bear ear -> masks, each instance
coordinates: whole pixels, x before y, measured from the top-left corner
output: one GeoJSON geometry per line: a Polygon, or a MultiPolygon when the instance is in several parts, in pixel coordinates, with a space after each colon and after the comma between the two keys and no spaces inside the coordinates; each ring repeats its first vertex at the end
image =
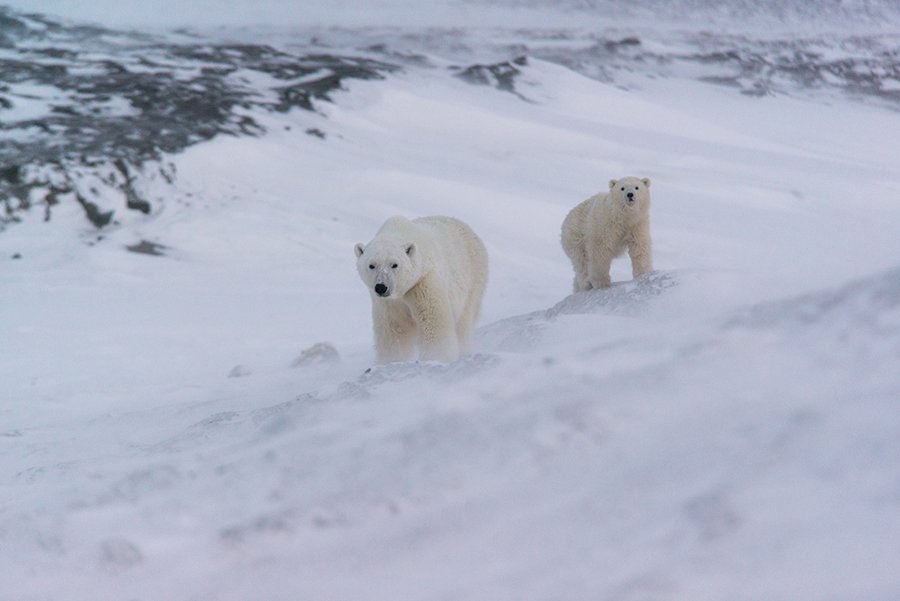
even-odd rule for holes
{"type": "Polygon", "coordinates": [[[405,251],[407,255],[411,257],[415,254],[416,250],[416,246],[415,243],[411,243],[406,247],[405,251]]]}
{"type": "Polygon", "coordinates": [[[651,184],[651,182],[650,178],[643,178],[641,181],[643,182],[645,186],[649,188],[651,184]]]}
{"type": "Polygon", "coordinates": [[[358,242],[355,246],[355,253],[357,258],[359,258],[364,252],[365,248],[363,244],[358,242]]]}
{"type": "Polygon", "coordinates": [[[610,179],[609,182],[609,187],[611,191],[616,185],[616,180],[614,179],[610,179]]]}

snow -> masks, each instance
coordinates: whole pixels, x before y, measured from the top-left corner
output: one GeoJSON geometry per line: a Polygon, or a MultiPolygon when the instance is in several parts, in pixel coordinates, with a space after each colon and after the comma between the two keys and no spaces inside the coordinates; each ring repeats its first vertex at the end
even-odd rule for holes
{"type": "Polygon", "coordinates": [[[24,84],[15,84],[9,87],[7,92],[11,98],[11,107],[4,110],[3,117],[8,122],[30,120],[45,117],[51,113],[54,104],[63,104],[69,99],[59,94],[59,90],[51,86],[45,86],[29,83],[24,84]]]}
{"type": "MultiPolygon", "coordinates": [[[[436,55],[433,67],[409,67],[380,81],[352,81],[314,112],[254,113],[268,133],[258,138],[220,136],[173,156],[177,185],[148,179],[151,195],[166,198],[161,209],[97,232],[73,203],[58,205],[49,223],[37,209],[0,233],[0,336],[5,352],[0,367],[0,598],[13,600],[100,599],[478,599],[745,600],[896,599],[900,594],[900,454],[900,362],[900,144],[897,111],[870,103],[779,95],[756,98],[684,77],[632,78],[639,86],[596,81],[558,64],[530,57],[513,94],[455,78],[436,55]],[[489,249],[491,273],[475,355],[449,364],[411,362],[373,368],[368,294],[355,273],[353,249],[391,215],[451,214],[470,223],[489,249]],[[618,176],[650,176],[656,272],[632,282],[627,257],[613,264],[613,289],[570,296],[572,271],[559,245],[559,227],[567,210],[618,176]],[[334,345],[340,358],[292,367],[295,359],[318,342],[334,345]],[[163,257],[125,251],[141,240],[163,245],[163,257]]],[[[48,11],[100,20],[100,2],[78,14],[66,3],[48,4],[48,11]]],[[[285,8],[275,0],[260,4],[259,22],[272,24],[285,8]]],[[[135,5],[118,3],[108,18],[137,19],[135,5]]],[[[471,16],[477,5],[447,3],[442,10],[471,16]]],[[[339,22],[354,6],[341,2],[336,13],[312,12],[339,22]]],[[[204,9],[192,3],[184,19],[204,9]]]]}
{"type": "MultiPolygon", "coordinates": [[[[870,32],[894,29],[899,15],[894,0],[836,1],[830,0],[730,0],[726,3],[713,0],[690,0],[673,4],[664,0],[643,0],[624,3],[619,0],[509,0],[497,2],[478,0],[432,0],[425,6],[405,0],[305,0],[302,5],[286,0],[260,0],[250,3],[239,0],[195,0],[188,4],[174,0],[149,0],[145,2],[108,2],[74,3],[63,0],[45,0],[37,11],[62,16],[75,21],[95,23],[120,28],[202,28],[222,31],[246,28],[255,30],[313,26],[334,27],[400,27],[404,28],[449,27],[470,30],[474,27],[534,28],[583,27],[595,29],[612,24],[633,27],[651,23],[658,28],[697,28],[713,30],[746,30],[748,26],[761,31],[782,31],[818,29],[870,32]]],[[[36,12],[35,4],[28,0],[6,0],[5,4],[25,11],[36,12]]]]}

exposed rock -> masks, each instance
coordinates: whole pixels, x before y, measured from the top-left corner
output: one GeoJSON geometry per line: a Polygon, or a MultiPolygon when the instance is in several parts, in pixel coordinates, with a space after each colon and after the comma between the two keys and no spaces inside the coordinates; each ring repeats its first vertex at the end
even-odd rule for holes
{"type": "Polygon", "coordinates": [[[167,247],[161,244],[152,242],[145,240],[141,240],[140,242],[126,247],[128,251],[140,254],[144,254],[154,256],[164,256],[167,249],[167,247]]]}
{"type": "Polygon", "coordinates": [[[141,194],[138,183],[145,171],[159,171],[167,180],[174,174],[163,157],[219,135],[261,135],[265,129],[246,113],[250,109],[285,112],[293,109],[316,110],[316,102],[324,102],[349,79],[378,79],[400,67],[376,59],[322,54],[289,54],[263,44],[229,44],[177,43],[140,34],[118,32],[97,27],[69,26],[38,15],[22,14],[0,6],[0,42],[9,57],[0,62],[0,133],[5,139],[0,149],[0,228],[19,220],[18,213],[39,206],[48,221],[57,202],[79,202],[88,220],[99,229],[117,221],[121,211],[132,210],[149,215],[155,208],[154,200],[141,194]],[[250,81],[259,81],[261,72],[277,82],[263,90],[250,81]]]}
{"type": "Polygon", "coordinates": [[[228,374],[227,378],[238,378],[248,376],[253,372],[241,365],[237,365],[231,369],[228,374]]]}
{"type": "Polygon", "coordinates": [[[521,56],[511,60],[489,65],[482,65],[478,64],[470,66],[458,72],[458,77],[472,84],[487,85],[494,87],[500,90],[518,94],[515,85],[515,78],[521,74],[521,68],[527,65],[527,57],[521,56]]]}
{"type": "Polygon", "coordinates": [[[291,366],[295,368],[325,363],[333,363],[339,361],[339,354],[335,347],[329,343],[325,342],[319,342],[306,349],[292,362],[291,366]]]}

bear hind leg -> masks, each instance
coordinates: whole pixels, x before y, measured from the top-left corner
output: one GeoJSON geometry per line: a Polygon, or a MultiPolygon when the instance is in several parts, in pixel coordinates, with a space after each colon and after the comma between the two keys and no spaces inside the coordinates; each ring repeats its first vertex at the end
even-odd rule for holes
{"type": "Polygon", "coordinates": [[[570,253],[570,258],[575,274],[573,284],[573,292],[576,293],[589,290],[592,288],[589,278],[588,269],[588,259],[584,243],[577,244],[566,251],[570,253]]]}
{"type": "Polygon", "coordinates": [[[464,356],[472,353],[474,346],[474,331],[480,314],[481,304],[486,282],[478,282],[474,288],[467,297],[465,305],[457,321],[456,328],[460,355],[464,356]]]}

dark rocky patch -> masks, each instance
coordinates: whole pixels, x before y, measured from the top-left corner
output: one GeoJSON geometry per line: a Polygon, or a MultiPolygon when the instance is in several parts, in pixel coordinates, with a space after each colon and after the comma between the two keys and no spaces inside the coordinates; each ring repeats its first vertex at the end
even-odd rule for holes
{"type": "Polygon", "coordinates": [[[75,196],[77,200],[85,210],[85,214],[89,221],[98,228],[108,225],[112,219],[114,212],[112,211],[103,211],[94,203],[86,199],[81,195],[76,193],[75,196]]]}
{"type": "Polygon", "coordinates": [[[762,38],[706,32],[677,36],[666,41],[669,50],[663,50],[658,46],[645,44],[637,37],[612,38],[597,35],[593,44],[588,46],[556,44],[545,45],[538,32],[531,32],[532,41],[509,46],[509,54],[526,52],[533,57],[561,64],[590,77],[621,86],[633,73],[656,77],[684,76],[733,88],[744,94],[753,96],[776,95],[811,96],[819,100],[825,94],[836,94],[871,101],[896,110],[900,108],[900,38],[896,34],[854,35],[837,38],[832,35],[778,38],[762,38]]]}
{"type": "MultiPolygon", "coordinates": [[[[152,214],[160,201],[145,190],[148,177],[173,182],[175,174],[165,157],[218,135],[251,136],[263,134],[263,127],[250,115],[264,111],[316,110],[318,103],[330,101],[349,79],[379,79],[405,66],[428,68],[432,64],[414,49],[458,47],[463,55],[472,53],[460,31],[452,28],[399,36],[398,44],[415,48],[398,52],[366,30],[338,33],[341,48],[358,43],[364,50],[348,55],[322,53],[328,43],[311,42],[308,53],[285,52],[264,44],[203,43],[190,36],[181,43],[132,32],[69,24],[0,7],[0,47],[5,51],[0,70],[0,230],[34,208],[49,220],[59,202],[78,202],[88,220],[99,228],[118,223],[131,213],[152,214]]],[[[726,86],[749,96],[792,95],[822,100],[840,94],[900,110],[900,38],[895,34],[757,38],[708,32],[676,34],[657,45],[621,32],[611,35],[537,29],[516,31],[516,41],[488,44],[490,53],[517,58],[490,64],[461,64],[452,71],[462,80],[522,96],[519,81],[529,56],[562,64],[584,75],[623,87],[636,83],[635,77],[687,77],[726,86]]],[[[322,138],[325,132],[311,127],[305,133],[322,138]]]]}
{"type": "Polygon", "coordinates": [[[133,179],[127,164],[123,159],[118,159],[112,162],[124,179],[122,186],[123,193],[125,194],[127,208],[147,214],[151,212],[151,206],[149,202],[139,197],[134,188],[133,183],[133,179]]]}
{"type": "Polygon", "coordinates": [[[640,46],[641,44],[640,39],[636,37],[628,37],[617,40],[609,40],[604,43],[605,48],[610,51],[614,52],[620,49],[631,47],[640,46]]]}
{"type": "Polygon", "coordinates": [[[164,256],[167,249],[165,245],[145,240],[141,240],[140,242],[132,245],[126,246],[126,249],[131,252],[153,256],[164,256]]]}
{"type": "Polygon", "coordinates": [[[897,107],[900,97],[900,48],[892,45],[890,39],[850,37],[840,42],[843,57],[829,58],[832,41],[809,39],[787,40],[753,40],[740,36],[703,35],[693,41],[700,47],[697,52],[680,55],[677,60],[726,69],[731,75],[704,77],[705,81],[737,87],[745,94],[757,96],[771,94],[788,94],[795,90],[824,90],[836,88],[850,95],[876,97],[897,107]]]}
{"type": "Polygon", "coordinates": [[[13,56],[0,62],[0,133],[5,139],[0,149],[0,228],[19,219],[19,213],[40,205],[49,220],[56,203],[71,199],[80,203],[87,219],[99,229],[115,222],[121,211],[130,210],[150,214],[155,202],[140,193],[137,177],[149,169],[166,178],[175,176],[164,164],[164,157],[219,135],[260,135],[265,130],[246,112],[250,109],[285,112],[297,108],[311,111],[351,79],[378,79],[400,67],[376,59],[323,54],[293,55],[262,44],[172,43],[144,35],[111,31],[102,28],[64,25],[38,15],[26,15],[0,7],[0,46],[12,51],[13,56]],[[254,74],[264,73],[278,82],[267,89],[253,86],[254,74]],[[28,106],[19,118],[15,111],[28,106]],[[92,178],[90,187],[82,184],[92,178]]]}
{"type": "Polygon", "coordinates": [[[488,85],[500,90],[519,95],[515,87],[515,80],[521,73],[520,67],[528,66],[527,56],[521,56],[511,60],[488,65],[477,64],[465,68],[456,73],[457,77],[475,85],[488,85]]]}

